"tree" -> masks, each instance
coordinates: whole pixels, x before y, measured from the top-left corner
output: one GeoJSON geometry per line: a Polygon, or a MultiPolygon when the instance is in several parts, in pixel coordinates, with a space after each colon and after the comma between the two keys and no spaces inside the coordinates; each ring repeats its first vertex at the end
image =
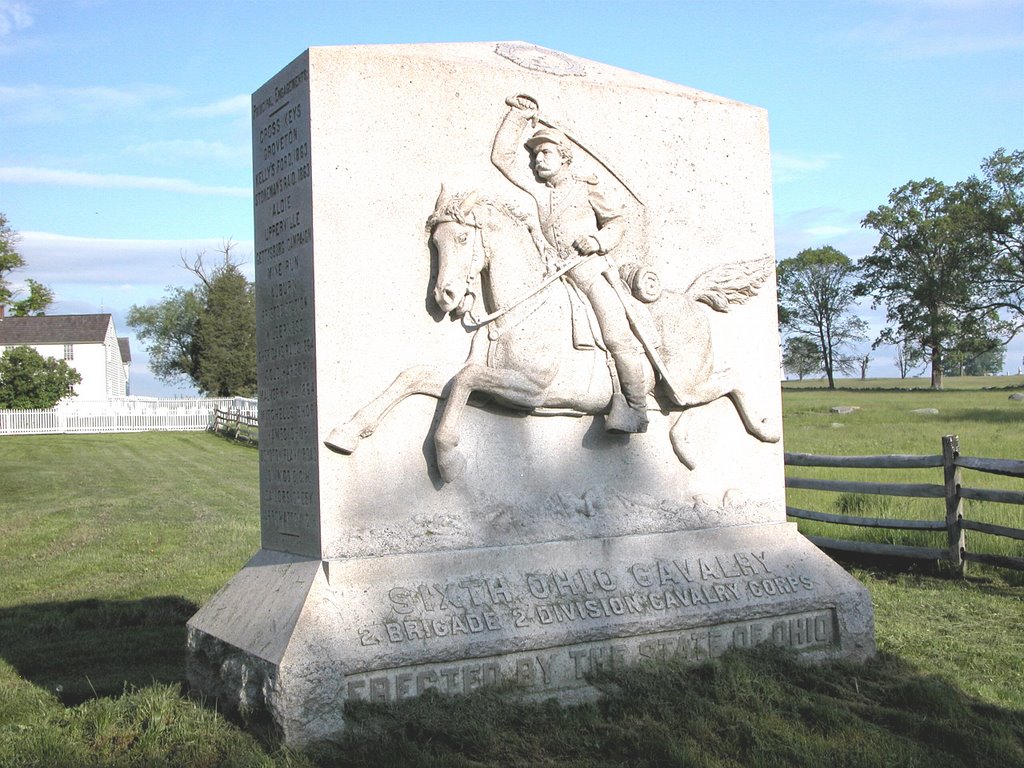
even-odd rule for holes
{"type": "Polygon", "coordinates": [[[804,377],[821,370],[821,354],[818,346],[813,339],[803,336],[791,336],[785,342],[782,359],[784,369],[788,373],[797,375],[798,379],[802,381],[804,377]]]}
{"type": "Polygon", "coordinates": [[[956,339],[948,352],[946,369],[949,374],[964,376],[976,376],[1000,373],[1003,368],[1005,357],[1005,346],[998,339],[986,338],[968,338],[956,339]]]}
{"type": "Polygon", "coordinates": [[[63,360],[42,357],[36,350],[26,346],[18,346],[6,350],[0,358],[0,408],[29,409],[46,409],[54,407],[60,400],[74,393],[74,386],[81,382],[81,375],[63,360]]]}
{"type": "Polygon", "coordinates": [[[255,295],[253,285],[247,281],[235,264],[225,263],[213,276],[205,291],[205,305],[198,314],[193,341],[193,348],[197,364],[196,381],[200,390],[214,396],[255,396],[256,390],[255,295]]]}
{"type": "Polygon", "coordinates": [[[17,269],[22,268],[25,264],[24,260],[17,250],[18,234],[11,228],[5,215],[0,212],[0,307],[6,307],[10,302],[13,294],[7,279],[7,274],[17,269]]]}
{"type": "Polygon", "coordinates": [[[956,338],[1000,336],[1007,329],[988,300],[985,280],[991,260],[992,250],[988,241],[979,235],[975,206],[963,186],[952,187],[930,178],[919,182],[911,181],[892,191],[888,203],[867,214],[861,224],[880,233],[879,244],[860,262],[861,280],[857,287],[858,294],[873,296],[873,308],[884,304],[889,325],[874,343],[907,344],[926,350],[931,366],[931,388],[941,389],[945,353],[956,338]]]}
{"type": "Polygon", "coordinates": [[[169,288],[163,300],[153,305],[131,307],[127,316],[127,324],[136,330],[137,337],[147,345],[151,369],[159,379],[173,384],[186,380],[206,395],[221,396],[237,395],[250,396],[255,394],[256,368],[255,339],[255,298],[253,285],[245,279],[231,253],[234,244],[229,240],[219,249],[224,259],[212,270],[204,263],[205,253],[199,252],[191,263],[182,258],[183,266],[199,280],[199,284],[189,288],[169,288]]]}
{"type": "Polygon", "coordinates": [[[44,285],[30,278],[26,281],[29,287],[29,295],[21,300],[13,301],[19,292],[12,288],[8,278],[9,273],[24,267],[26,263],[16,248],[20,236],[11,228],[5,215],[0,212],[0,310],[10,306],[12,314],[16,316],[43,315],[55,298],[53,292],[44,285]]]}
{"type": "Polygon", "coordinates": [[[12,315],[17,316],[41,316],[45,314],[45,310],[53,303],[55,297],[53,291],[46,286],[28,277],[26,281],[29,287],[29,295],[23,299],[16,301],[12,304],[12,315]]]}
{"type": "Polygon", "coordinates": [[[982,162],[983,180],[973,177],[963,184],[965,195],[978,207],[975,222],[978,228],[977,236],[989,241],[993,250],[987,281],[991,294],[990,308],[996,309],[1009,319],[1013,333],[1024,329],[1024,151],[1007,152],[1003,149],[999,149],[982,162]]]}
{"type": "Polygon", "coordinates": [[[844,350],[854,342],[865,338],[866,322],[851,314],[851,308],[855,302],[854,287],[855,266],[848,257],[833,247],[825,246],[820,248],[805,249],[792,258],[781,260],[777,269],[779,289],[780,321],[784,329],[813,341],[817,346],[821,370],[825,372],[830,390],[835,388],[834,375],[836,370],[850,370],[856,363],[844,350]]]}
{"type": "Polygon", "coordinates": [[[894,361],[896,365],[901,379],[905,379],[910,374],[912,370],[925,363],[925,355],[923,350],[915,347],[905,340],[896,344],[894,361]]]}
{"type": "Polygon", "coordinates": [[[146,348],[150,358],[149,367],[157,378],[168,383],[194,382],[198,369],[193,342],[198,315],[203,305],[202,293],[196,288],[185,289],[179,288],[167,288],[164,299],[157,304],[144,306],[133,305],[128,311],[126,319],[128,325],[134,329],[139,340],[147,344],[146,348]]]}
{"type": "Polygon", "coordinates": [[[871,359],[870,353],[866,353],[857,359],[860,371],[860,379],[865,381],[868,368],[872,358],[871,359]]]}
{"type": "Polygon", "coordinates": [[[964,366],[964,374],[970,376],[997,375],[1003,371],[1005,363],[1005,346],[1000,346],[967,359],[964,366]]]}

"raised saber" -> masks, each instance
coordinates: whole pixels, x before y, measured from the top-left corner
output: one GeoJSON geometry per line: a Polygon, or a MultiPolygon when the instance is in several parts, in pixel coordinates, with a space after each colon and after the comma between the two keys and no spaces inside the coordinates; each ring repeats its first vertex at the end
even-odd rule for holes
{"type": "Polygon", "coordinates": [[[626,190],[641,206],[646,207],[643,202],[619,173],[610,166],[592,151],[588,149],[586,145],[575,136],[560,126],[539,116],[539,104],[536,99],[526,94],[518,94],[505,100],[508,106],[523,108],[521,103],[516,100],[523,100],[529,102],[537,111],[533,117],[534,122],[561,132],[564,136],[582,149],[623,186],[626,190]]]}

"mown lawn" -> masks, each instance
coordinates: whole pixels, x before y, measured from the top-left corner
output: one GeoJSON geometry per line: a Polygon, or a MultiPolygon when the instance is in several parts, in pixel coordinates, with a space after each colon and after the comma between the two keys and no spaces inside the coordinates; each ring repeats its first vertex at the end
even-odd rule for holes
{"type": "MultiPolygon", "coordinates": [[[[353,708],[347,741],[328,754],[300,755],[281,748],[272,733],[259,727],[246,730],[184,694],[184,621],[259,548],[257,451],[209,434],[147,434],[136,435],[0,437],[0,563],[0,766],[253,766],[262,765],[641,766],[1024,766],[1024,585],[997,570],[973,573],[965,582],[911,573],[856,570],[873,594],[881,655],[868,665],[809,667],[774,649],[734,654],[695,669],[665,664],[632,670],[602,681],[609,694],[598,703],[576,708],[518,703],[486,691],[447,701],[428,696],[394,709],[353,708]]],[[[808,403],[803,418],[811,433],[818,428],[816,406],[808,403]]],[[[815,446],[799,447],[787,431],[787,450],[821,451],[815,446]]],[[[994,443],[979,455],[1000,455],[994,443]]],[[[787,430],[793,401],[787,393],[787,430]]],[[[937,446],[942,427],[928,438],[937,446]]]]}

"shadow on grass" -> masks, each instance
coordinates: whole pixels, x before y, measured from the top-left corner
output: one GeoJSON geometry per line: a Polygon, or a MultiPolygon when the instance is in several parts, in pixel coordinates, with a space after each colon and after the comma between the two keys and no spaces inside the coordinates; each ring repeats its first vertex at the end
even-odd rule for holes
{"type": "MultiPolygon", "coordinates": [[[[594,682],[606,695],[595,703],[565,708],[550,702],[526,702],[507,692],[483,689],[468,696],[445,698],[430,694],[391,706],[351,704],[346,707],[349,729],[340,741],[311,755],[324,766],[499,766],[522,765],[734,768],[738,765],[851,768],[901,766],[1010,768],[1024,766],[1024,711],[981,703],[944,680],[924,674],[897,656],[884,655],[864,665],[844,663],[813,665],[800,662],[793,653],[765,645],[751,651],[731,651],[713,662],[694,667],[670,660],[617,670],[594,682]]],[[[153,726],[137,696],[120,696],[125,686],[143,688],[156,683],[181,685],[185,651],[185,623],[197,607],[183,598],[161,597],[135,601],[77,601],[0,609],[0,654],[29,682],[52,691],[60,684],[64,705],[103,695],[99,715],[83,709],[79,717],[115,721],[132,750],[153,726]]],[[[190,744],[214,738],[205,730],[190,730],[180,737],[190,744]]],[[[265,753],[277,754],[273,736],[256,733],[265,753]]],[[[126,747],[119,764],[146,764],[126,747]]],[[[223,759],[207,761],[206,765],[239,765],[226,750],[223,759]]],[[[169,752],[186,747],[176,741],[163,745],[169,752]]]]}
{"type": "Polygon", "coordinates": [[[118,696],[128,687],[141,687],[156,683],[182,683],[184,678],[187,620],[197,611],[197,605],[183,598],[167,596],[131,601],[91,600],[34,604],[0,609],[0,656],[15,668],[23,678],[57,695],[64,704],[72,705],[97,696],[118,696]]]}
{"type": "Polygon", "coordinates": [[[1005,425],[1012,422],[1019,422],[1024,423],[1024,406],[1017,412],[1008,412],[1004,409],[990,408],[960,408],[950,409],[947,416],[966,422],[990,423],[1000,425],[1005,425]]]}
{"type": "Polygon", "coordinates": [[[349,729],[341,742],[314,755],[322,765],[485,766],[524,765],[593,766],[702,766],[709,768],[743,765],[800,767],[953,766],[1019,767],[1024,764],[1024,713],[978,702],[943,680],[923,675],[899,658],[884,655],[864,665],[840,663],[819,666],[802,663],[789,652],[764,645],[753,651],[731,651],[716,661],[696,667],[673,662],[643,665],[613,673],[596,682],[606,695],[593,704],[564,709],[552,703],[520,703],[485,689],[468,696],[446,699],[432,694],[391,706],[364,704],[347,706],[349,729]]]}

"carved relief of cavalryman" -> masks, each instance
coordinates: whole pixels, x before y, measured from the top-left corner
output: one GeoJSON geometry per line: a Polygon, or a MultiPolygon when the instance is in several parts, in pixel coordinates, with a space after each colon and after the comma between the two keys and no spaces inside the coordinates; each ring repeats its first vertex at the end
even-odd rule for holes
{"type": "Polygon", "coordinates": [[[618,269],[609,256],[626,234],[626,217],[623,207],[611,200],[595,176],[576,176],[572,171],[572,145],[565,135],[554,128],[542,127],[521,144],[528,125],[536,125],[537,103],[527,97],[515,96],[505,101],[510,107],[496,134],[491,155],[492,163],[514,184],[530,194],[536,201],[541,230],[557,262],[581,261],[566,274],[572,283],[587,297],[594,311],[606,346],[613,359],[621,393],[615,394],[605,427],[610,432],[635,433],[647,431],[644,349],[634,334],[621,299],[609,281],[618,279],[618,269]],[[524,145],[529,155],[529,166],[524,162],[521,149],[524,145]]]}

